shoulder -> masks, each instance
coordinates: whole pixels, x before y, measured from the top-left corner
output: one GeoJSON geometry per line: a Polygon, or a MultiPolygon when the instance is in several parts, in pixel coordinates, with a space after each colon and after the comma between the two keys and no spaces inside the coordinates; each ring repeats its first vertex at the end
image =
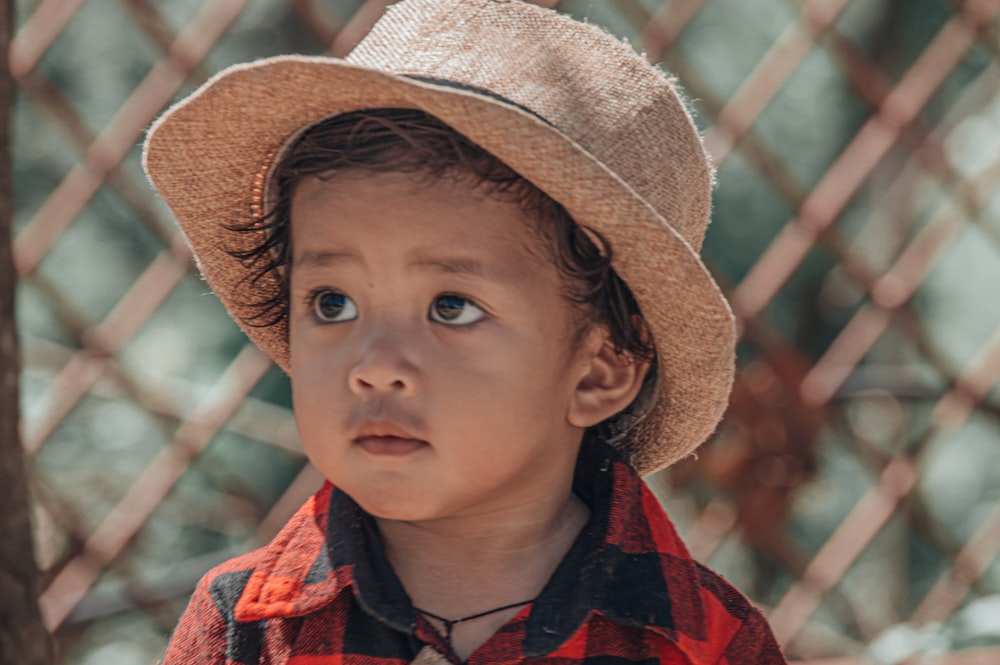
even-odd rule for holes
{"type": "Polygon", "coordinates": [[[207,571],[200,580],[192,596],[192,604],[196,600],[213,606],[229,622],[233,621],[233,610],[254,573],[266,566],[270,557],[269,546],[265,546],[226,560],[207,571]]]}
{"type": "Polygon", "coordinates": [[[229,662],[244,663],[257,662],[252,655],[234,651],[234,645],[259,651],[263,628],[261,622],[241,623],[234,618],[234,609],[256,567],[263,558],[264,547],[226,561],[208,571],[200,580],[172,636],[162,665],[167,665],[197,662],[208,664],[229,662]]]}
{"type": "Polygon", "coordinates": [[[768,623],[759,609],[752,605],[746,597],[723,577],[705,566],[695,562],[706,617],[707,641],[720,649],[719,665],[782,665],[786,662],[768,623]]]}
{"type": "MultiPolygon", "coordinates": [[[[256,551],[229,560],[208,571],[200,580],[180,620],[171,637],[162,665],[178,665],[197,662],[207,665],[221,665],[227,662],[256,662],[251,659],[233,659],[231,644],[235,625],[233,610],[253,570],[255,559],[260,554],[256,551]]],[[[247,626],[252,632],[255,627],[247,626]]]]}
{"type": "Polygon", "coordinates": [[[211,569],[202,576],[170,641],[163,665],[234,663],[255,663],[264,644],[266,620],[279,618],[293,609],[308,609],[300,596],[319,605],[324,599],[324,593],[335,586],[336,577],[331,574],[325,584],[310,584],[311,594],[298,593],[313,571],[327,569],[313,565],[323,552],[324,503],[329,497],[329,488],[325,486],[302,506],[269,544],[225,561],[211,569]]]}

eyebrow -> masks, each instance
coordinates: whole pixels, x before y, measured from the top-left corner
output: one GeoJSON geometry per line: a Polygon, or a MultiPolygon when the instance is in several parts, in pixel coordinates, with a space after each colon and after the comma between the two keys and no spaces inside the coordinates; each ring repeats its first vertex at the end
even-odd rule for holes
{"type": "Polygon", "coordinates": [[[499,276],[494,272],[489,270],[478,260],[465,257],[418,257],[409,265],[416,267],[430,269],[441,273],[471,276],[491,281],[500,282],[499,276]]]}
{"type": "Polygon", "coordinates": [[[292,259],[292,268],[321,267],[327,267],[333,264],[342,262],[357,263],[361,263],[360,257],[352,252],[338,251],[306,251],[301,255],[292,259]]]}
{"type": "MultiPolygon", "coordinates": [[[[446,274],[462,275],[475,277],[488,281],[499,283],[503,281],[499,273],[489,269],[479,260],[469,257],[457,257],[419,255],[410,262],[411,267],[423,268],[446,274]]],[[[340,263],[363,264],[361,258],[355,253],[348,251],[306,251],[300,256],[293,259],[293,268],[326,267],[340,263]]]]}

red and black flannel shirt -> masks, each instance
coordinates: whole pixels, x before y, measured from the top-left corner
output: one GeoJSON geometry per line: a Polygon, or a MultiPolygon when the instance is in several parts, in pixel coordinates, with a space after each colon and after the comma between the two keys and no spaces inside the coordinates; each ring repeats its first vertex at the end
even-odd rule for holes
{"type": "MultiPolygon", "coordinates": [[[[689,665],[779,665],[785,662],[766,621],[744,596],[718,575],[692,560],[655,496],[613,448],[602,442],[585,442],[577,466],[573,490],[591,509],[591,518],[537,599],[520,612],[468,658],[468,665],[545,662],[563,665],[630,663],[689,665]]],[[[428,646],[444,655],[424,650],[421,662],[430,655],[460,664],[446,642],[413,606],[385,556],[374,521],[345,494],[327,484],[302,507],[269,545],[224,563],[202,578],[167,650],[164,665],[400,665],[411,662],[428,646]]]]}

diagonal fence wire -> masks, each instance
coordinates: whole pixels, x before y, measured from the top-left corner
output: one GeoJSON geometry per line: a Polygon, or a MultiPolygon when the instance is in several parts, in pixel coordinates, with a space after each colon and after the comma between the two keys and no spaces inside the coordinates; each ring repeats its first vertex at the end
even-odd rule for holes
{"type": "MultiPolygon", "coordinates": [[[[804,236],[798,226],[787,225],[784,233],[799,233],[798,240],[809,239],[792,252],[785,235],[778,238],[732,295],[737,312],[745,316],[757,316],[805,256],[805,251],[839,216],[840,211],[914,120],[923,106],[975,42],[977,32],[994,20],[997,3],[967,3],[964,16],[950,20],[896,87],[882,99],[878,114],[870,119],[800,208],[800,215],[792,224],[807,222],[804,236]]],[[[852,529],[847,519],[806,569],[806,579],[822,591],[804,601],[795,596],[807,585],[793,587],[772,614],[782,638],[790,640],[818,604],[818,597],[841,579],[856,556],[896,511],[899,502],[912,488],[918,473],[905,462],[893,462],[884,470],[879,489],[861,500],[854,514],[859,526],[852,529]],[[859,537],[858,528],[863,528],[868,537],[859,537]]],[[[812,40],[787,38],[799,32],[790,30],[775,44],[741,88],[715,116],[716,123],[708,132],[706,141],[719,163],[724,160],[821,32],[828,29],[845,3],[807,3],[805,12],[820,5],[829,13],[803,21],[813,28],[812,40]]],[[[877,306],[898,308],[926,274],[934,254],[944,248],[952,234],[941,232],[942,223],[932,223],[907,249],[895,267],[871,288],[877,306]],[[908,273],[909,280],[901,280],[901,273],[908,273]]],[[[815,370],[803,386],[804,394],[814,403],[828,402],[849,371],[861,361],[865,347],[846,361],[837,362],[840,380],[822,393],[815,388],[815,370]]],[[[732,511],[710,506],[703,517],[713,514],[709,529],[719,533],[732,526],[732,511]]],[[[886,331],[891,320],[883,315],[876,326],[868,326],[868,347],[886,331]]],[[[961,379],[955,389],[941,403],[961,397],[967,405],[969,392],[961,379]]],[[[997,381],[996,373],[988,373],[986,387],[997,381]]],[[[851,322],[864,321],[866,309],[851,322]]],[[[977,182],[959,184],[972,190],[977,182]]],[[[849,338],[850,326],[838,340],[849,338]]],[[[983,369],[974,363],[969,372],[983,369]]],[[[953,222],[953,216],[943,216],[946,222],[953,222]]]]}
{"type": "Polygon", "coordinates": [[[112,561],[135,535],[191,463],[207,445],[213,436],[233,414],[246,396],[270,366],[270,360],[254,347],[246,346],[234,360],[196,412],[189,417],[177,431],[171,444],[160,452],[135,480],[112,510],[89,536],[82,554],[70,562],[41,594],[40,603],[47,628],[56,629],[95,581],[101,568],[112,561]]]}
{"type": "MultiPolygon", "coordinates": [[[[947,77],[976,42],[976,29],[969,25],[965,17],[957,16],[948,21],[884,100],[876,115],[871,116],[802,204],[795,218],[780,232],[749,273],[731,295],[734,309],[743,318],[756,317],[774,297],[815,243],[818,235],[831,226],[869,176],[900,138],[903,129],[913,121],[947,77]]],[[[1000,9],[995,2],[990,2],[990,20],[1000,9]]],[[[970,2],[966,6],[981,7],[980,3],[970,2]]]]}

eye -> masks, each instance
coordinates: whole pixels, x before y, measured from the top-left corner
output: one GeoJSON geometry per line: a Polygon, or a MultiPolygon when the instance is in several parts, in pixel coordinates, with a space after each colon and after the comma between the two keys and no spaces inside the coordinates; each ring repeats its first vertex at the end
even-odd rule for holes
{"type": "Polygon", "coordinates": [[[429,314],[431,320],[441,323],[456,326],[468,325],[476,322],[483,318],[485,312],[470,300],[464,297],[455,295],[443,295],[437,297],[432,304],[429,314]]]}
{"type": "Polygon", "coordinates": [[[333,290],[324,289],[314,292],[311,298],[314,314],[319,321],[327,323],[342,322],[353,320],[357,318],[358,312],[356,304],[344,294],[333,290]]]}

